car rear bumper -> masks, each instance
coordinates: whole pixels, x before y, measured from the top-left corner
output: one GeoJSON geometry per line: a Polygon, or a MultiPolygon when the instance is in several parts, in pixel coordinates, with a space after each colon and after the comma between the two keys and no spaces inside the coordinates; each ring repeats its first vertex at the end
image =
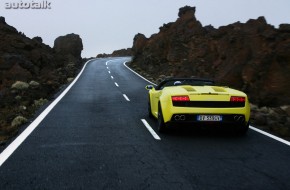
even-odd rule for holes
{"type": "MultiPolygon", "coordinates": [[[[238,114],[224,114],[219,116],[222,116],[222,120],[220,121],[200,121],[199,122],[198,117],[200,114],[173,114],[170,121],[166,122],[166,125],[171,126],[221,126],[236,127],[234,126],[241,127],[246,126],[248,122],[245,117],[244,115],[238,114]]],[[[215,115],[217,114],[212,114],[215,115]]]]}

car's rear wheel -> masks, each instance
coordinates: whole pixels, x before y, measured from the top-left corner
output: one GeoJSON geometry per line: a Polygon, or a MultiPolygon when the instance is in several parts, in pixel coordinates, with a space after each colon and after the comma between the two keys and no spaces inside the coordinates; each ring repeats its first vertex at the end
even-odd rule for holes
{"type": "Polygon", "coordinates": [[[166,131],[166,124],[165,126],[162,110],[160,105],[159,103],[158,110],[158,130],[161,134],[162,133],[166,131]]]}
{"type": "Polygon", "coordinates": [[[249,122],[244,125],[241,125],[238,129],[237,134],[238,132],[238,135],[242,136],[246,135],[249,129],[249,122]]]}

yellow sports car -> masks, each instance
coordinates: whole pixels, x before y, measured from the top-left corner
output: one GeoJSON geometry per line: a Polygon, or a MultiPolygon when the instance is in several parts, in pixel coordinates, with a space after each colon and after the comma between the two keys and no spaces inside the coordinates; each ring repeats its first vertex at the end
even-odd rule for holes
{"type": "Polygon", "coordinates": [[[179,126],[184,124],[188,124],[193,126],[202,125],[212,125],[217,126],[222,125],[226,125],[237,129],[240,134],[244,134],[248,131],[250,115],[250,107],[248,98],[246,94],[240,91],[228,87],[216,86],[213,80],[193,78],[171,78],[163,81],[155,87],[152,85],[147,85],[146,88],[149,92],[148,110],[149,116],[154,117],[158,119],[158,131],[163,132],[170,126],[175,125],[179,126]]]}

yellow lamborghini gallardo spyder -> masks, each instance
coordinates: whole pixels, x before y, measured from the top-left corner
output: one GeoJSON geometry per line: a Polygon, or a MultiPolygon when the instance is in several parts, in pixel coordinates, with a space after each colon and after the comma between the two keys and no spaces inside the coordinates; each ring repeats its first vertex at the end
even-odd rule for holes
{"type": "Polygon", "coordinates": [[[163,81],[155,87],[152,85],[147,85],[145,89],[149,90],[148,110],[149,116],[154,117],[158,119],[158,131],[163,132],[170,126],[175,125],[179,126],[188,124],[192,126],[205,125],[222,126],[226,125],[236,129],[240,134],[244,134],[248,131],[250,116],[250,107],[248,98],[246,94],[240,91],[228,87],[216,86],[212,80],[195,78],[171,78],[163,81]]]}

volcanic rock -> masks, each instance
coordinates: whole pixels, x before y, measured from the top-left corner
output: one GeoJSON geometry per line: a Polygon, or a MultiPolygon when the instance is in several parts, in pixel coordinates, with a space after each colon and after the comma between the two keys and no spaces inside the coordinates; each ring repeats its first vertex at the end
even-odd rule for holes
{"type": "Polygon", "coordinates": [[[42,39],[40,37],[28,38],[23,33],[19,32],[13,27],[7,24],[4,17],[0,17],[0,103],[0,144],[11,135],[15,134],[19,128],[18,124],[10,126],[14,119],[21,115],[22,117],[29,118],[34,114],[36,109],[35,102],[39,102],[42,98],[50,99],[55,92],[63,85],[67,83],[67,78],[74,77],[82,62],[81,57],[82,41],[78,35],[71,34],[57,39],[55,45],[54,49],[42,43],[42,39]]]}
{"type": "Polygon", "coordinates": [[[6,24],[5,19],[4,17],[0,17],[0,24],[6,24]]]}
{"type": "Polygon", "coordinates": [[[195,7],[185,6],[179,10],[177,21],[162,25],[158,34],[153,34],[150,38],[146,38],[143,34],[137,34],[134,38],[132,50],[133,54],[133,65],[150,74],[153,78],[158,79],[160,75],[180,77],[189,77],[194,76],[214,79],[218,84],[232,87],[244,91],[249,95],[250,101],[260,107],[267,106],[278,106],[290,104],[290,77],[290,28],[288,24],[281,24],[279,30],[267,23],[265,17],[260,17],[256,19],[251,19],[245,23],[237,22],[217,29],[211,26],[204,26],[195,18],[195,7]]]}
{"type": "Polygon", "coordinates": [[[83,49],[82,39],[81,39],[79,35],[75,34],[69,34],[65,36],[61,36],[56,39],[54,43],[54,49],[57,53],[65,55],[71,55],[72,57],[81,59],[81,53],[83,49]]]}
{"type": "Polygon", "coordinates": [[[107,53],[99,54],[95,57],[99,58],[112,57],[121,57],[128,56],[132,56],[132,49],[130,48],[125,48],[127,49],[122,49],[113,51],[111,54],[105,54],[107,53]]]}

